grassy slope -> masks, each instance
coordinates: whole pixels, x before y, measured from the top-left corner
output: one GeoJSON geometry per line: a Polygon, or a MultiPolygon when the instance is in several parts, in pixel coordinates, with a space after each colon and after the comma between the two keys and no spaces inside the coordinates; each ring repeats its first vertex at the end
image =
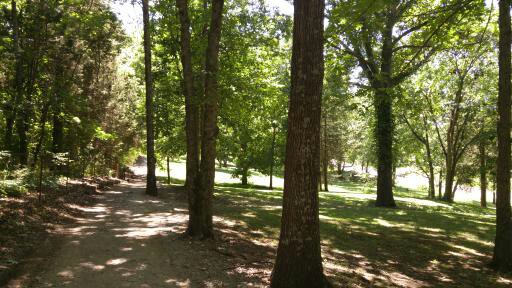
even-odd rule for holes
{"type": "MultiPolygon", "coordinates": [[[[508,287],[512,284],[510,276],[500,276],[485,268],[486,263],[490,260],[494,230],[495,213],[493,208],[480,208],[477,203],[455,204],[451,205],[414,198],[399,198],[399,209],[384,209],[372,207],[371,187],[350,183],[339,183],[346,193],[332,193],[324,192],[320,194],[321,202],[320,214],[323,249],[326,271],[338,284],[354,287],[393,287],[508,287]]],[[[249,188],[240,188],[235,184],[217,186],[215,215],[232,222],[236,223],[236,228],[247,240],[275,247],[279,235],[281,191],[273,192],[253,187],[249,188]]],[[[424,197],[421,192],[398,189],[397,194],[402,197],[424,197]]]]}

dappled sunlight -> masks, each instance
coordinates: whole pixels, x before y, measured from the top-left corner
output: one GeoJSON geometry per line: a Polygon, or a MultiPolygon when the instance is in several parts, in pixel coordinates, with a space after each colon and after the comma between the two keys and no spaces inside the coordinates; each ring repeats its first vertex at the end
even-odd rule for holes
{"type": "MultiPolygon", "coordinates": [[[[91,262],[86,262],[84,263],[80,263],[80,266],[90,269],[94,271],[100,271],[104,269],[105,269],[105,265],[97,265],[91,262]]],[[[107,265],[109,265],[108,262],[107,265]]]]}
{"type": "Polygon", "coordinates": [[[187,279],[183,281],[181,281],[173,279],[168,279],[164,281],[166,282],[164,283],[168,284],[172,284],[176,287],[182,288],[181,287],[185,288],[186,287],[190,287],[191,284],[190,279],[187,279]]]}
{"type": "MultiPolygon", "coordinates": [[[[457,285],[467,287],[478,281],[480,287],[490,287],[500,284],[493,274],[484,268],[491,254],[494,216],[489,211],[472,204],[449,204],[423,199],[396,197],[400,200],[398,209],[383,209],[372,206],[375,195],[360,193],[321,192],[320,213],[324,266],[327,274],[343,287],[432,287],[439,286],[458,287],[457,285]]],[[[248,189],[218,186],[218,202],[222,207],[218,214],[228,220],[222,223],[229,223],[230,229],[220,228],[223,233],[236,233],[255,244],[276,247],[279,233],[281,202],[280,193],[263,192],[257,189],[248,189]]]]}
{"type": "MultiPolygon", "coordinates": [[[[95,287],[104,283],[129,283],[128,287],[164,287],[263,287],[268,285],[278,242],[281,219],[281,192],[225,186],[216,186],[214,210],[215,241],[198,242],[183,236],[188,220],[187,204],[184,190],[168,186],[161,187],[159,198],[146,196],[142,183],[126,183],[116,188],[121,194],[97,194],[100,203],[91,207],[81,207],[85,217],[77,219],[77,225],[62,229],[68,240],[62,249],[66,255],[56,260],[60,269],[49,270],[47,283],[63,283],[75,287],[95,287]],[[94,282],[84,284],[83,279],[93,276],[94,282]]],[[[484,268],[492,249],[492,240],[494,216],[491,209],[483,209],[467,204],[448,204],[427,200],[404,198],[398,209],[383,209],[374,207],[372,194],[328,192],[321,193],[320,212],[323,257],[325,273],[340,287],[405,287],[468,286],[477,281],[481,287],[506,286],[510,280],[506,276],[500,280],[484,268]],[[476,280],[475,274],[484,275],[476,280]]]]}
{"type": "Polygon", "coordinates": [[[497,281],[499,284],[512,285],[512,279],[507,279],[502,277],[498,277],[497,281]]]}
{"type": "Polygon", "coordinates": [[[118,258],[116,259],[111,259],[106,262],[106,265],[115,266],[125,263],[129,260],[125,258],[118,258]]]}
{"type": "Polygon", "coordinates": [[[171,228],[162,227],[148,228],[137,227],[135,228],[128,228],[114,229],[112,230],[118,232],[122,232],[123,233],[121,234],[116,235],[116,237],[123,237],[139,239],[145,239],[153,236],[160,235],[164,235],[171,231],[171,228]]]}
{"type": "Polygon", "coordinates": [[[74,273],[72,271],[66,270],[64,271],[62,271],[57,274],[57,276],[65,278],[74,278],[74,273]]]}
{"type": "MultiPolygon", "coordinates": [[[[263,238],[251,239],[253,234],[240,233],[240,229],[248,229],[249,225],[245,221],[218,216],[214,217],[218,242],[197,242],[182,236],[188,222],[188,213],[180,190],[162,186],[158,199],[144,195],[144,186],[139,183],[125,183],[115,188],[120,193],[103,193],[96,195],[100,203],[89,207],[81,207],[84,216],[77,219],[76,225],[69,227],[63,227],[62,232],[66,239],[55,260],[37,285],[43,287],[51,287],[58,283],[73,287],[235,287],[239,285],[250,287],[264,287],[271,272],[271,262],[266,260],[273,256],[274,250],[265,248],[277,244],[263,238]],[[265,252],[261,253],[258,247],[264,247],[265,252]]],[[[243,217],[258,219],[258,209],[247,213],[243,217]]],[[[254,235],[268,235],[268,230],[255,231],[254,235]]]]}

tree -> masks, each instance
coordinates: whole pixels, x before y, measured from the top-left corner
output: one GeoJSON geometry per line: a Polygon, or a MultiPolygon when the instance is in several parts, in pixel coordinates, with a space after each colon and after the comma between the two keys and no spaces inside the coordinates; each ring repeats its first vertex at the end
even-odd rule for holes
{"type": "MultiPolygon", "coordinates": [[[[205,55],[204,97],[202,103],[202,129],[200,134],[201,138],[200,160],[196,178],[194,180],[194,185],[189,202],[189,222],[187,233],[191,236],[198,237],[204,239],[213,238],[213,213],[212,208],[215,173],[216,145],[216,140],[218,132],[217,122],[218,106],[218,82],[217,78],[219,53],[223,10],[224,4],[224,0],[214,0],[212,3],[210,23],[208,33],[208,40],[205,55]]],[[[186,19],[181,19],[181,22],[186,24],[186,19]]],[[[182,2],[180,11],[185,7],[182,2]]]]}
{"type": "Polygon", "coordinates": [[[304,1],[295,0],[294,8],[293,44],[291,74],[291,87],[288,119],[288,130],[285,163],[285,180],[283,198],[283,206],[280,237],[276,260],[271,278],[271,287],[327,287],[328,283],[323,273],[322,261],[320,245],[318,183],[319,172],[322,91],[324,71],[324,61],[323,56],[324,46],[323,27],[325,2],[321,0],[304,1]]]}
{"type": "Polygon", "coordinates": [[[149,11],[149,0],[142,0],[144,35],[144,51],[145,83],[146,103],[145,101],[146,113],[146,126],[147,168],[147,175],[146,194],[153,196],[157,196],[158,192],[157,191],[155,169],[156,171],[156,161],[154,143],[154,127],[153,88],[152,64],[151,53],[151,43],[149,11]]]}
{"type": "Polygon", "coordinates": [[[180,37],[181,59],[183,78],[183,93],[185,98],[186,112],[185,128],[186,130],[186,148],[187,152],[186,169],[186,186],[189,202],[189,219],[187,233],[191,235],[197,234],[200,229],[201,221],[200,217],[195,217],[200,215],[199,209],[202,209],[198,205],[195,193],[196,191],[196,180],[199,170],[199,118],[200,114],[199,103],[200,99],[197,99],[196,94],[193,90],[194,85],[193,80],[192,54],[191,45],[190,20],[188,10],[188,0],[177,0],[176,3],[179,11],[180,27],[180,37]]]}
{"type": "Polygon", "coordinates": [[[497,106],[499,115],[497,127],[498,147],[498,154],[496,166],[496,188],[497,192],[496,203],[496,232],[494,252],[492,261],[492,265],[495,269],[503,271],[512,271],[512,214],[510,202],[510,183],[511,141],[510,137],[511,127],[511,61],[511,43],[512,39],[511,18],[510,14],[511,0],[499,0],[499,87],[498,102],[497,106]]]}
{"type": "Polygon", "coordinates": [[[482,3],[472,3],[479,1],[457,0],[434,4],[430,1],[403,0],[383,1],[348,1],[336,0],[331,2],[333,8],[330,14],[329,34],[330,46],[341,54],[348,55],[356,60],[366,81],[360,84],[373,91],[373,104],[375,111],[375,135],[378,177],[377,182],[377,197],[376,206],[389,207],[396,207],[393,195],[393,140],[394,128],[393,101],[397,93],[397,87],[426,63],[442,47],[451,40],[447,32],[455,24],[463,26],[466,21],[471,21],[473,14],[477,14],[481,11],[482,3]]]}

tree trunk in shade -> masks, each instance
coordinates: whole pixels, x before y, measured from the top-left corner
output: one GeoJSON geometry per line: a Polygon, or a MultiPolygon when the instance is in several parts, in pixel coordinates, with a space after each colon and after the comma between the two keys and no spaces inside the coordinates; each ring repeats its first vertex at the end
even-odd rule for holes
{"type": "Polygon", "coordinates": [[[149,0],[142,0],[144,39],[143,43],[144,47],[145,78],[145,83],[146,101],[145,106],[146,110],[147,154],[147,173],[146,194],[153,196],[157,196],[158,192],[157,191],[155,169],[156,171],[156,160],[154,146],[154,130],[153,115],[154,111],[153,102],[153,82],[152,71],[151,48],[150,23],[149,14],[149,0]]]}
{"type": "Polygon", "coordinates": [[[218,105],[218,83],[217,76],[218,72],[219,52],[224,0],[213,0],[212,4],[211,19],[208,34],[208,42],[205,55],[205,70],[204,93],[201,139],[201,154],[199,167],[199,171],[193,193],[195,200],[196,210],[189,213],[196,213],[193,217],[197,219],[198,225],[193,227],[189,223],[189,235],[204,239],[213,238],[213,211],[212,211],[215,174],[216,142],[218,131],[217,123],[218,105]]]}
{"type": "Polygon", "coordinates": [[[325,4],[324,0],[294,0],[294,11],[293,42],[291,73],[291,90],[289,98],[288,127],[285,162],[284,188],[280,238],[277,252],[277,256],[271,278],[271,288],[292,287],[296,288],[305,287],[311,288],[320,287],[328,287],[328,283],[323,273],[320,243],[319,222],[319,208],[318,187],[320,159],[321,102],[324,70],[323,49],[324,38],[323,33],[324,12],[325,4]]]}
{"type": "Polygon", "coordinates": [[[200,99],[194,91],[191,43],[191,34],[190,29],[191,25],[188,10],[188,0],[177,0],[176,2],[179,13],[180,28],[181,61],[183,69],[183,92],[185,100],[186,119],[185,119],[187,159],[186,160],[186,177],[185,186],[188,194],[189,210],[189,219],[187,233],[192,236],[200,231],[200,215],[198,199],[195,194],[196,190],[197,178],[199,171],[199,127],[200,117],[199,111],[200,99]]]}
{"type": "Polygon", "coordinates": [[[512,271],[512,214],[510,202],[510,184],[511,140],[510,136],[511,120],[511,46],[512,37],[511,32],[510,0],[499,0],[499,90],[497,107],[499,116],[497,126],[498,146],[496,192],[496,232],[494,252],[492,265],[495,269],[508,272],[512,271]]]}

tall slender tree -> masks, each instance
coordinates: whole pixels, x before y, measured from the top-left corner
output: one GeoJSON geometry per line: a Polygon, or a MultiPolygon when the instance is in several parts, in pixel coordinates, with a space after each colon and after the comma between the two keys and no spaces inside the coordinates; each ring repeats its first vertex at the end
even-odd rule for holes
{"type": "Polygon", "coordinates": [[[198,182],[195,195],[199,197],[201,230],[200,233],[202,238],[213,238],[213,215],[212,206],[215,175],[216,141],[218,133],[217,121],[218,111],[218,79],[219,53],[224,0],[212,0],[212,7],[210,25],[208,33],[208,42],[205,55],[205,67],[204,94],[201,137],[201,157],[198,182]]]}
{"type": "Polygon", "coordinates": [[[196,99],[196,93],[194,93],[191,41],[191,34],[190,29],[191,25],[188,10],[188,0],[176,0],[180,22],[180,38],[181,58],[183,78],[183,94],[185,98],[186,114],[185,118],[187,159],[186,160],[186,186],[189,202],[189,219],[187,233],[194,236],[200,230],[200,218],[196,216],[200,213],[195,194],[196,179],[199,171],[199,103],[200,99],[196,99]]]}
{"type": "Polygon", "coordinates": [[[186,102],[187,163],[187,178],[186,183],[189,199],[189,219],[187,234],[191,236],[204,239],[213,238],[213,218],[212,205],[215,174],[216,142],[218,131],[217,123],[218,107],[218,75],[220,42],[224,4],[224,0],[212,0],[211,15],[208,32],[208,40],[205,55],[204,69],[205,73],[202,85],[203,99],[198,99],[194,92],[190,26],[190,19],[188,13],[188,0],[176,0],[180,21],[181,62],[183,67],[183,90],[186,102]],[[203,112],[200,122],[200,110],[200,104],[203,112]],[[200,124],[202,128],[199,132],[200,124]]]}
{"type": "Polygon", "coordinates": [[[146,194],[154,196],[158,194],[157,190],[155,170],[156,170],[156,161],[154,143],[154,130],[153,115],[154,111],[153,102],[153,85],[151,51],[150,18],[149,20],[149,0],[142,0],[143,20],[144,39],[143,43],[144,47],[145,80],[146,103],[145,104],[146,111],[147,153],[147,175],[146,194]]]}
{"type": "Polygon", "coordinates": [[[324,49],[324,29],[323,25],[325,4],[324,0],[294,0],[294,11],[293,42],[291,73],[291,89],[289,101],[288,128],[285,162],[285,172],[283,202],[283,207],[280,238],[276,260],[271,279],[271,287],[327,287],[328,283],[323,272],[320,242],[318,185],[320,164],[320,148],[321,110],[324,67],[323,53],[324,49]]]}
{"type": "Polygon", "coordinates": [[[20,44],[20,30],[18,10],[16,1],[12,0],[11,3],[11,11],[12,33],[12,41],[13,53],[15,56],[15,61],[14,88],[13,90],[14,94],[12,98],[14,103],[7,106],[6,113],[6,120],[4,138],[4,143],[5,149],[10,151],[13,147],[12,142],[13,131],[15,120],[17,107],[15,105],[22,96],[23,90],[23,69],[21,61],[20,44]]]}
{"type": "Polygon", "coordinates": [[[511,0],[499,0],[499,79],[498,112],[499,116],[497,125],[498,147],[498,151],[496,175],[497,180],[496,185],[497,194],[496,203],[496,234],[494,252],[492,265],[495,269],[503,271],[512,271],[512,214],[510,202],[510,195],[511,141],[510,137],[511,127],[511,51],[512,32],[511,27],[511,18],[510,14],[511,0]]]}

